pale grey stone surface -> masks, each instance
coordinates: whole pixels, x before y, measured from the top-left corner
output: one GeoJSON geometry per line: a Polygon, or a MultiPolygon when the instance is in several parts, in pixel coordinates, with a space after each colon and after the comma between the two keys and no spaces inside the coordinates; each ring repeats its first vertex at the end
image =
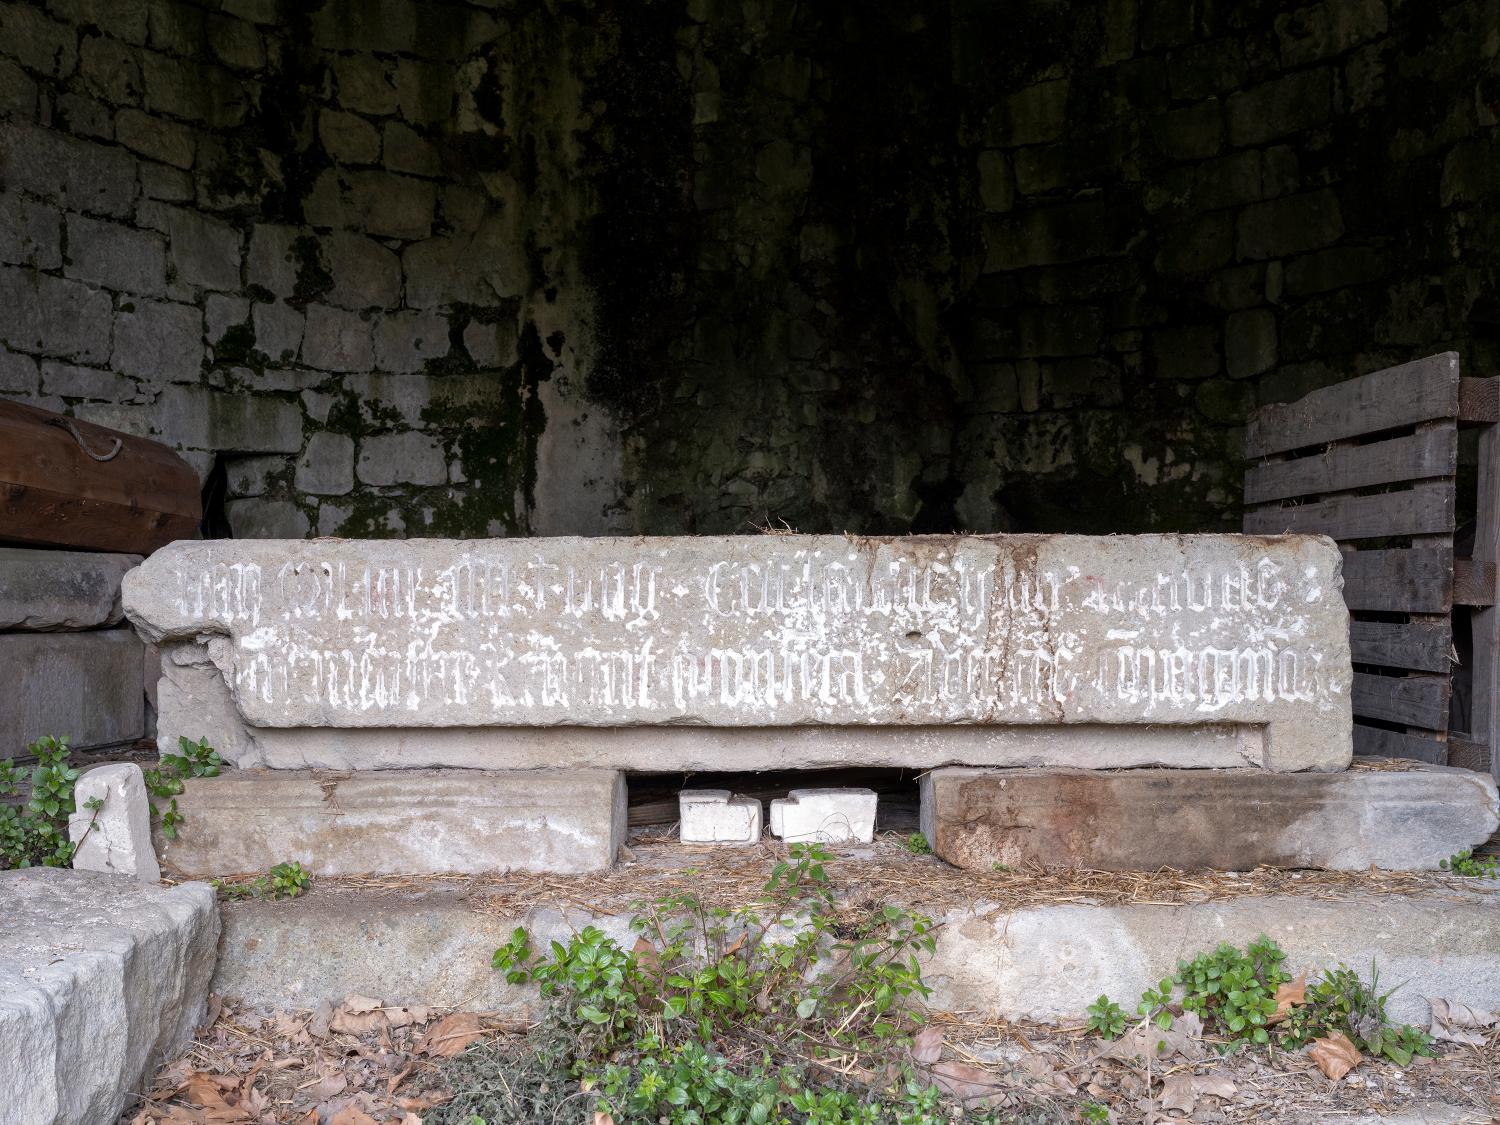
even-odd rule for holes
{"type": "Polygon", "coordinates": [[[1104,870],[1153,871],[1162,867],[1247,871],[1261,865],[1336,870],[1435,870],[1458,851],[1483,844],[1500,826],[1500,797],[1491,778],[1468,770],[1431,766],[1402,771],[1364,769],[1328,774],[1274,774],[1259,770],[1208,771],[1140,770],[1125,771],[936,769],[921,778],[921,827],[936,855],[957,866],[978,870],[1036,864],[1104,870]]]}
{"type": "Polygon", "coordinates": [[[581,872],[605,869],[613,863],[626,827],[625,782],[617,770],[543,770],[517,771],[411,771],[344,774],[282,771],[227,772],[217,777],[190,780],[177,800],[182,824],[176,840],[156,839],[161,859],[170,871],[195,878],[264,870],[278,862],[297,860],[317,875],[470,873],[514,871],[581,872]]]}
{"type": "MultiPolygon", "coordinates": [[[[148,639],[225,636],[214,658],[250,727],[385,728],[699,726],[1203,726],[1260,728],[1262,750],[1248,761],[1276,770],[1341,769],[1350,760],[1349,657],[1336,549],[1320,538],[1225,536],[1022,536],[877,538],[768,537],[490,541],[177,543],[159,552],[125,579],[125,607],[148,639]]],[[[364,442],[358,474],[373,483],[415,480],[409,451],[364,442]]]]}
{"type": "Polygon", "coordinates": [[[218,290],[237,290],[240,285],[240,269],[241,253],[239,232],[228,224],[191,210],[177,209],[171,213],[168,223],[173,265],[180,279],[191,285],[218,290]]]}
{"type": "Polygon", "coordinates": [[[149,883],[160,882],[160,871],[151,837],[150,806],[141,768],[133,763],[116,763],[89,770],[81,775],[74,788],[76,810],[69,818],[69,839],[76,847],[72,862],[73,869],[124,875],[149,883]],[[88,808],[86,803],[96,799],[104,802],[97,811],[88,808]]]}
{"type": "MultiPolygon", "coordinates": [[[[1336,901],[1289,894],[1180,905],[1017,905],[978,898],[949,913],[927,908],[940,923],[934,955],[924,958],[924,977],[935,989],[929,1007],[985,1018],[1075,1022],[1100,995],[1135,997],[1184,959],[1228,941],[1243,945],[1264,933],[1283,945],[1293,973],[1345,965],[1366,971],[1374,958],[1384,983],[1406,982],[1387,1001],[1395,1021],[1427,1024],[1429,995],[1491,1009],[1500,993],[1500,896],[1455,891],[1413,897],[1357,893],[1336,901]]],[[[248,902],[224,904],[224,943],[213,988],[227,997],[269,1007],[308,1006],[354,993],[379,997],[391,1004],[424,1003],[524,1014],[535,1001],[535,990],[509,985],[489,967],[489,956],[517,925],[528,927],[538,946],[590,923],[627,942],[629,914],[559,916],[547,903],[504,917],[482,912],[459,891],[374,896],[320,892],[290,904],[248,902]]],[[[908,902],[922,910],[922,862],[914,859],[908,902]]]]}
{"type": "Polygon", "coordinates": [[[89,363],[106,361],[110,356],[112,302],[109,294],[92,288],[84,283],[16,268],[0,267],[0,304],[8,313],[0,321],[0,339],[17,348],[46,355],[66,357],[89,363]]]}
{"type": "Polygon", "coordinates": [[[212,887],[199,882],[164,888],[119,875],[41,868],[0,872],[0,1047],[0,1075],[4,1076],[5,1121],[19,1125],[102,1125],[113,1121],[142,1088],[145,1078],[188,1038],[203,1014],[220,930],[212,887]]]}
{"type": "Polygon", "coordinates": [[[0,746],[17,749],[44,735],[68,736],[73,747],[90,747],[142,738],[144,727],[143,650],[140,640],[128,629],[109,629],[88,632],[20,633],[0,634],[0,746]]]}
{"type": "Polygon", "coordinates": [[[162,238],[155,233],[73,214],[67,217],[68,255],[67,276],[110,288],[148,296],[161,296],[166,289],[166,254],[162,238]]]}
{"type": "Polygon", "coordinates": [[[761,801],[755,798],[736,795],[727,790],[707,789],[684,789],[679,794],[679,838],[685,843],[753,844],[761,840],[763,810],[761,801]]]}
{"type": "Polygon", "coordinates": [[[306,513],[293,502],[279,499],[248,498],[231,501],[226,507],[228,518],[237,539],[277,539],[299,537],[306,534],[310,525],[306,513]]]}
{"type": "Polygon", "coordinates": [[[450,347],[447,319],[439,312],[407,310],[387,313],[380,317],[374,329],[374,346],[376,365],[383,370],[395,372],[417,372],[423,370],[427,363],[448,354],[450,347]]]}
{"type": "Polygon", "coordinates": [[[120,109],[115,118],[116,137],[119,141],[142,155],[180,169],[191,168],[195,147],[195,140],[192,130],[186,125],[146,113],[133,107],[120,109]]]}
{"type": "Polygon", "coordinates": [[[0,630],[37,631],[83,630],[115,625],[124,618],[120,602],[120,584],[124,574],[142,561],[139,555],[128,555],[0,547],[0,630]]]}
{"type": "Polygon", "coordinates": [[[873,840],[878,798],[873,790],[859,788],[792,789],[787,798],[772,799],[770,806],[770,825],[772,833],[789,843],[806,842],[841,843],[857,842],[868,843],[873,840]]]}
{"type": "Polygon", "coordinates": [[[401,287],[400,261],[396,254],[373,239],[352,231],[335,231],[321,239],[321,247],[333,283],[326,297],[330,304],[356,310],[374,307],[390,307],[399,303],[401,287]]]}
{"type": "Polygon", "coordinates": [[[358,478],[366,484],[387,485],[403,483],[422,485],[442,484],[448,479],[447,460],[440,443],[432,436],[414,431],[371,436],[361,440],[357,470],[358,478]]]}
{"type": "Polygon", "coordinates": [[[138,299],[116,313],[111,366],[121,372],[153,379],[196,380],[201,372],[204,354],[202,312],[194,306],[138,299]]]}
{"type": "Polygon", "coordinates": [[[296,468],[295,483],[299,490],[318,495],[345,495],[353,489],[354,441],[349,437],[328,432],[320,432],[312,436],[296,468]]]}
{"type": "Polygon", "coordinates": [[[269,224],[258,224],[252,229],[246,270],[247,280],[251,285],[259,286],[282,298],[292,297],[296,290],[297,269],[293,248],[299,234],[297,227],[269,224]]]}
{"type": "Polygon", "coordinates": [[[253,323],[256,349],[273,362],[289,362],[295,359],[301,347],[305,329],[305,317],[301,311],[281,302],[268,303],[257,303],[253,310],[253,323]]]}
{"type": "Polygon", "coordinates": [[[62,264],[60,234],[62,222],[58,209],[12,192],[0,193],[0,262],[46,269],[56,268],[62,264]]]}
{"type": "Polygon", "coordinates": [[[325,305],[308,305],[302,349],[302,359],[308,365],[330,371],[351,372],[366,370],[373,364],[370,323],[358,313],[325,305]]]}

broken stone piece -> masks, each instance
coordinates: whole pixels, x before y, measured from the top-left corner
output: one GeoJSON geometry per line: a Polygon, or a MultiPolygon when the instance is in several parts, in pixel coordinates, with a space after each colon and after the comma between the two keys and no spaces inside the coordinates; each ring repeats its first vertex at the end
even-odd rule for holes
{"type": "Polygon", "coordinates": [[[120,602],[120,585],[124,574],[142,561],[140,556],[129,555],[0,547],[0,630],[39,631],[87,630],[116,625],[124,616],[120,602]]]}
{"type": "Polygon", "coordinates": [[[758,799],[732,794],[729,790],[682,790],[679,795],[680,822],[679,837],[685,843],[753,844],[760,840],[762,833],[762,805],[758,799]]]}
{"type": "Polygon", "coordinates": [[[149,883],[160,882],[160,870],[151,839],[149,800],[140,767],[132,763],[119,763],[97,767],[81,775],[75,786],[75,812],[69,817],[69,838],[77,847],[72,862],[75,869],[128,875],[149,883]],[[91,799],[101,799],[103,803],[96,813],[86,806],[91,799]]]}
{"type": "Polygon", "coordinates": [[[771,801],[771,832],[788,842],[867,843],[873,841],[875,818],[878,799],[874,790],[859,788],[794,789],[787,797],[771,801]]]}
{"type": "Polygon", "coordinates": [[[935,853],[954,866],[978,870],[1029,864],[1117,871],[1151,871],[1166,867],[1190,870],[1251,870],[1258,866],[1339,870],[1433,870],[1458,851],[1484,842],[1500,825],[1500,797],[1491,778],[1468,770],[1424,765],[1407,771],[1354,770],[1335,774],[1274,774],[1256,770],[1139,770],[1121,771],[942,768],[926,774],[921,782],[921,825],[935,853]]]}

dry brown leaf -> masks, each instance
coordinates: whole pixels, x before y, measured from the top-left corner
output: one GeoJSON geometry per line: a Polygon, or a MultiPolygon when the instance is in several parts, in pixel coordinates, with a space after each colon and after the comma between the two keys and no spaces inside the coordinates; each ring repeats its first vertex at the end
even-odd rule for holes
{"type": "Polygon", "coordinates": [[[1151,1021],[1138,1024],[1119,1039],[1105,1044],[1094,1055],[1095,1060],[1112,1059],[1127,1063],[1143,1063],[1149,1060],[1178,1056],[1195,1061],[1206,1057],[1202,1041],[1202,1020],[1196,1013],[1188,1012],[1174,1018],[1171,1028],[1163,1030],[1151,1021]]]}
{"type": "Polygon", "coordinates": [[[331,1031],[358,1036],[372,1034],[385,1029],[388,1025],[386,1014],[380,1010],[374,1010],[355,1012],[340,1008],[333,1016],[329,1024],[331,1031]]]}
{"type": "Polygon", "coordinates": [[[1480,1029],[1500,1026],[1500,1014],[1474,1008],[1463,1003],[1439,998],[1428,998],[1432,1014],[1430,1033],[1434,1039],[1450,1041],[1466,1045],[1480,1046],[1486,1043],[1487,1037],[1480,1029]]]}
{"type": "Polygon", "coordinates": [[[423,1125],[423,1119],[414,1113],[409,1112],[404,1114],[399,1125],[423,1125]]]}
{"type": "Polygon", "coordinates": [[[454,1012],[431,1026],[416,1047],[416,1053],[441,1058],[453,1057],[461,1053],[472,1043],[483,1035],[478,1015],[468,1012],[454,1012]]]}
{"type": "Polygon", "coordinates": [[[309,1089],[309,1095],[314,1101],[321,1102],[339,1095],[347,1088],[348,1079],[342,1072],[336,1071],[327,1072],[315,1083],[309,1089]]]}
{"type": "Polygon", "coordinates": [[[913,1059],[920,1063],[934,1063],[940,1058],[944,1040],[941,1028],[929,1025],[921,1029],[914,1037],[911,1051],[913,1059]]]}
{"type": "Polygon", "coordinates": [[[1341,1032],[1335,1032],[1328,1036],[1315,1039],[1308,1049],[1308,1054],[1326,1077],[1336,1082],[1361,1062],[1363,1057],[1357,1047],[1341,1032]]]}
{"type": "Polygon", "coordinates": [[[609,1114],[602,1111],[594,1111],[592,1119],[592,1125],[615,1125],[614,1118],[609,1114]]]}
{"type": "Polygon", "coordinates": [[[383,1007],[381,1000],[368,997],[357,994],[351,994],[346,998],[341,1006],[345,1011],[356,1014],[360,1014],[374,1011],[383,1007]]]}
{"type": "Polygon", "coordinates": [[[1210,1075],[1172,1074],[1164,1078],[1160,1106],[1162,1110],[1179,1110],[1189,1115],[1194,1111],[1198,1098],[1206,1096],[1228,1099],[1237,1092],[1237,1085],[1226,1076],[1210,1075]]]}
{"type": "Polygon", "coordinates": [[[207,1109],[227,1108],[229,1104],[223,1096],[224,1087],[219,1077],[203,1072],[193,1072],[187,1078],[180,1091],[182,1097],[199,1107],[207,1109]]]}
{"type": "Polygon", "coordinates": [[[1294,980],[1278,986],[1275,997],[1277,1004],[1276,1011],[1266,1020],[1267,1026],[1275,1025],[1287,1017],[1293,1007],[1305,1003],[1306,973],[1304,972],[1294,980]]]}
{"type": "Polygon", "coordinates": [[[330,1024],[333,1014],[333,1008],[330,1002],[325,999],[316,1008],[308,1024],[307,1031],[310,1036],[316,1039],[326,1038],[330,1030],[330,1024]]]}
{"type": "Polygon", "coordinates": [[[348,1105],[332,1116],[329,1121],[329,1125],[379,1125],[378,1121],[353,1105],[348,1105]]]}
{"type": "Polygon", "coordinates": [[[943,1092],[969,1106],[982,1106],[1003,1100],[1005,1096],[1001,1083],[995,1074],[969,1065],[952,1061],[940,1061],[931,1065],[927,1070],[934,1085],[938,1086],[943,1092]]]}
{"type": "Polygon", "coordinates": [[[424,1006],[412,1006],[408,1007],[389,1007],[382,1010],[391,1028],[399,1028],[415,1024],[424,1024],[430,1019],[430,1009],[424,1006]]]}

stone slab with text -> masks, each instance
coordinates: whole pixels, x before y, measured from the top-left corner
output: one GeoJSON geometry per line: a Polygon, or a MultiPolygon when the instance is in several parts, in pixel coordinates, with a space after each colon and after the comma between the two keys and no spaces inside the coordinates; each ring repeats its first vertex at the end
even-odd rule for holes
{"type": "Polygon", "coordinates": [[[1301,536],[931,536],[895,538],[772,536],[493,540],[176,542],[125,577],[124,610],[144,638],[163,643],[162,733],[206,734],[239,763],[297,766],[594,765],[616,768],[701,768],[709,746],[724,769],[866,760],[894,764],[1256,765],[1275,770],[1341,769],[1350,761],[1350,660],[1337,550],[1326,538],[1301,536]],[[236,729],[194,731],[190,722],[236,729]]]}

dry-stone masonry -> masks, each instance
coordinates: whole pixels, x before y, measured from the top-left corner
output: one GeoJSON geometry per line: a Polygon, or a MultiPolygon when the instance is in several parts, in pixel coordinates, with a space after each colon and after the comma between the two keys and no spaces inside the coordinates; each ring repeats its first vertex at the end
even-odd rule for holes
{"type": "Polygon", "coordinates": [[[922,828],[935,853],[956,866],[980,870],[1031,863],[1110,870],[1150,871],[1165,867],[1246,871],[1259,865],[1340,870],[1435,870],[1458,851],[1483,844],[1500,825],[1500,797],[1491,778],[1463,769],[1420,767],[1409,771],[1360,769],[1334,774],[1278,774],[1249,770],[1220,771],[1140,770],[1126,771],[937,769],[922,777],[922,828]]]}
{"type": "Polygon", "coordinates": [[[212,888],[199,882],[159,888],[122,875],[36,868],[0,872],[0,1075],[6,1125],[97,1125],[115,1121],[154,1069],[182,1045],[202,1017],[215,962],[220,926],[212,888]]]}
{"type": "Polygon", "coordinates": [[[75,869],[121,874],[152,883],[160,880],[160,870],[151,839],[151,810],[142,772],[138,764],[116,763],[91,769],[79,778],[74,791],[76,810],[69,818],[69,838],[76,848],[72,863],[75,869]],[[90,810],[86,804],[95,798],[104,802],[98,810],[90,810]]]}
{"type": "Polygon", "coordinates": [[[762,834],[762,804],[759,799],[731,794],[728,790],[704,790],[682,790],[679,795],[679,839],[685,843],[709,843],[752,844],[760,841],[762,834]]]}
{"type": "MultiPolygon", "coordinates": [[[[367,542],[363,541],[175,543],[125,578],[125,612],[145,638],[169,645],[160,697],[162,735],[208,736],[233,762],[255,764],[263,734],[281,735],[282,761],[310,764],[334,734],[356,765],[418,765],[390,748],[424,743],[427,757],[491,731],[492,766],[556,766],[593,753],[608,768],[684,767],[669,757],[685,743],[635,728],[843,729],[828,745],[870,736],[894,764],[993,763],[969,727],[1074,728],[1107,766],[1149,763],[1153,737],[1110,741],[1114,728],[1207,728],[1180,765],[1258,765],[1272,770],[1340,769],[1349,762],[1349,658],[1337,552],[1327,540],[1307,537],[922,537],[899,539],[757,536],[729,538],[367,542]],[[357,760],[361,735],[369,738],[372,760],[357,760]],[[881,728],[915,732],[911,737],[880,736],[881,728]],[[590,739],[593,727],[627,732],[590,739]]],[[[721,758],[718,768],[756,766],[721,758]]]]}

